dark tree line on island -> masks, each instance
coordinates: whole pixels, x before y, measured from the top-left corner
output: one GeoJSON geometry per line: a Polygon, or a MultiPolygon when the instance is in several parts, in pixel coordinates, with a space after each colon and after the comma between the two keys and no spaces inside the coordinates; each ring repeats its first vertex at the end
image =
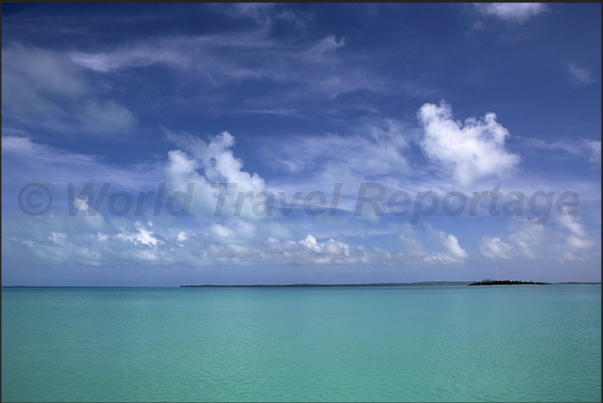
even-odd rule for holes
{"type": "Polygon", "coordinates": [[[492,280],[489,279],[478,282],[473,282],[469,284],[469,286],[492,285],[548,285],[551,283],[540,282],[526,281],[528,282],[515,280],[516,281],[504,280],[492,280]]]}

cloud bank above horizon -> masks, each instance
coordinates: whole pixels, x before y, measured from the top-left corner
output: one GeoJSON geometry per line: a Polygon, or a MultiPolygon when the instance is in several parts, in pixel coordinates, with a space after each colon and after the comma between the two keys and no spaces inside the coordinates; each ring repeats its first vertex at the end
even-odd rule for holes
{"type": "Polygon", "coordinates": [[[433,280],[475,280],[499,277],[549,281],[600,281],[601,165],[599,61],[586,57],[597,47],[582,45],[583,53],[561,54],[538,46],[551,38],[558,13],[567,17],[558,35],[580,25],[583,35],[600,33],[600,21],[578,24],[591,6],[496,5],[475,5],[476,15],[459,6],[424,7],[328,5],[194,5],[186,13],[183,7],[142,6],[118,20],[103,11],[94,22],[95,8],[72,8],[74,18],[40,5],[11,10],[3,15],[2,72],[3,281],[45,285],[175,285],[189,283],[399,282],[433,280]],[[19,192],[29,183],[43,184],[53,195],[52,207],[43,216],[26,215],[18,205],[19,192]],[[543,224],[533,217],[568,190],[579,195],[579,205],[570,216],[553,203],[543,224]],[[467,209],[460,215],[446,213],[443,197],[451,191],[467,195],[467,209]],[[414,19],[419,16],[436,24],[444,7],[460,16],[429,33],[414,19]],[[414,41],[398,35],[387,14],[406,15],[407,30],[425,35],[414,41]],[[132,210],[121,216],[109,207],[118,190],[133,196],[132,210]],[[514,191],[527,195],[521,209],[507,215],[502,207],[514,191]],[[168,194],[195,192],[185,206],[169,204],[168,194]],[[513,23],[493,26],[476,37],[475,22],[487,25],[490,17],[513,23]],[[438,196],[439,207],[429,214],[428,198],[420,199],[429,191],[438,196]],[[153,212],[162,183],[166,194],[161,215],[153,212]],[[503,192],[495,215],[488,201],[496,188],[503,192]],[[410,196],[409,214],[398,214],[405,193],[410,196]],[[115,29],[115,37],[104,37],[101,21],[115,29]],[[106,198],[94,204],[102,186],[111,183],[106,198]],[[95,195],[80,194],[87,183],[94,183],[95,195]],[[76,203],[68,197],[68,183],[76,189],[76,203]],[[545,192],[533,207],[529,196],[545,192]],[[141,194],[150,192],[149,201],[137,204],[141,194]],[[545,83],[550,101],[541,102],[545,83]],[[167,214],[185,207],[188,215],[167,214]],[[382,35],[391,35],[392,44],[382,43],[382,35]],[[52,29],[59,21],[70,29],[52,29]],[[87,32],[87,39],[70,32],[87,32]]]}

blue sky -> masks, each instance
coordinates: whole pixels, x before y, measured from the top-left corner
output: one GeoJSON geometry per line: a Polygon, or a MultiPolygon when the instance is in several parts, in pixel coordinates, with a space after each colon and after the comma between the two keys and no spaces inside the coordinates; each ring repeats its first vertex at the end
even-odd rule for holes
{"type": "MultiPolygon", "coordinates": [[[[601,281],[601,4],[493,4],[482,5],[356,4],[206,4],[2,5],[2,279],[4,285],[111,285],[176,286],[182,284],[331,283],[503,279],[554,281],[601,281]],[[19,206],[19,193],[29,183],[41,183],[53,194],[52,206],[42,215],[27,215],[19,206]],[[521,214],[489,214],[490,197],[476,202],[474,214],[469,213],[473,192],[492,192],[497,185],[503,194],[495,206],[500,213],[509,192],[521,192],[526,198],[521,214]],[[467,209],[453,217],[440,207],[426,216],[433,199],[416,197],[427,190],[436,194],[439,202],[452,190],[467,196],[467,209]],[[166,195],[194,187],[190,202],[175,201],[174,209],[188,208],[188,216],[169,215],[164,198],[160,214],[152,214],[160,183],[166,183],[166,195]],[[135,207],[139,192],[156,192],[136,215],[134,207],[123,215],[114,214],[126,204],[117,191],[130,193],[135,207]],[[410,211],[402,216],[389,213],[388,199],[402,191],[410,195],[410,211]],[[556,204],[562,192],[574,192],[580,199],[573,215],[556,204]],[[220,191],[212,183],[236,183],[238,187],[225,190],[222,216],[214,215],[220,191]],[[258,215],[270,194],[275,196],[272,216],[258,215]],[[105,199],[94,209],[94,200],[104,183],[111,183],[105,199]],[[288,204],[301,191],[298,203],[289,210],[280,209],[280,192],[288,204]],[[356,214],[363,182],[369,185],[361,214],[356,214]],[[341,186],[338,205],[329,215],[333,194],[338,182],[341,186]],[[540,197],[530,213],[529,198],[540,190],[551,198],[540,197]],[[383,189],[383,197],[373,203],[385,214],[377,215],[369,199],[383,189]],[[92,199],[81,192],[87,182],[95,184],[92,199]],[[537,215],[546,202],[551,202],[550,216],[537,215]],[[323,214],[307,214],[322,207],[319,192],[325,194],[323,214]],[[68,184],[73,182],[75,199],[68,198],[68,184]],[[252,198],[238,200],[247,191],[252,198]]],[[[43,203],[41,192],[27,200],[43,203]]]]}

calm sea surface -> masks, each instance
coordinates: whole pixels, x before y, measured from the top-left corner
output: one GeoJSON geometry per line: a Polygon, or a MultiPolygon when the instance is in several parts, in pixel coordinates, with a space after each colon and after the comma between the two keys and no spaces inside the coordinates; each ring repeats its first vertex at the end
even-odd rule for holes
{"type": "Polygon", "coordinates": [[[159,288],[73,288],[2,289],[2,401],[327,401],[601,401],[601,286],[586,285],[545,286],[340,288],[177,289],[159,288]]]}

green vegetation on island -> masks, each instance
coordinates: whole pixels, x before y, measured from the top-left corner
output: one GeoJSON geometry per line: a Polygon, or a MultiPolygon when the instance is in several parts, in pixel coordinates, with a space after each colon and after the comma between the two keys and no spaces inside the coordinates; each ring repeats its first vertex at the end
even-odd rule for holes
{"type": "Polygon", "coordinates": [[[508,280],[493,280],[488,279],[478,282],[473,282],[468,285],[471,286],[494,285],[550,285],[550,283],[541,282],[525,281],[520,281],[516,280],[512,281],[508,280]]]}

